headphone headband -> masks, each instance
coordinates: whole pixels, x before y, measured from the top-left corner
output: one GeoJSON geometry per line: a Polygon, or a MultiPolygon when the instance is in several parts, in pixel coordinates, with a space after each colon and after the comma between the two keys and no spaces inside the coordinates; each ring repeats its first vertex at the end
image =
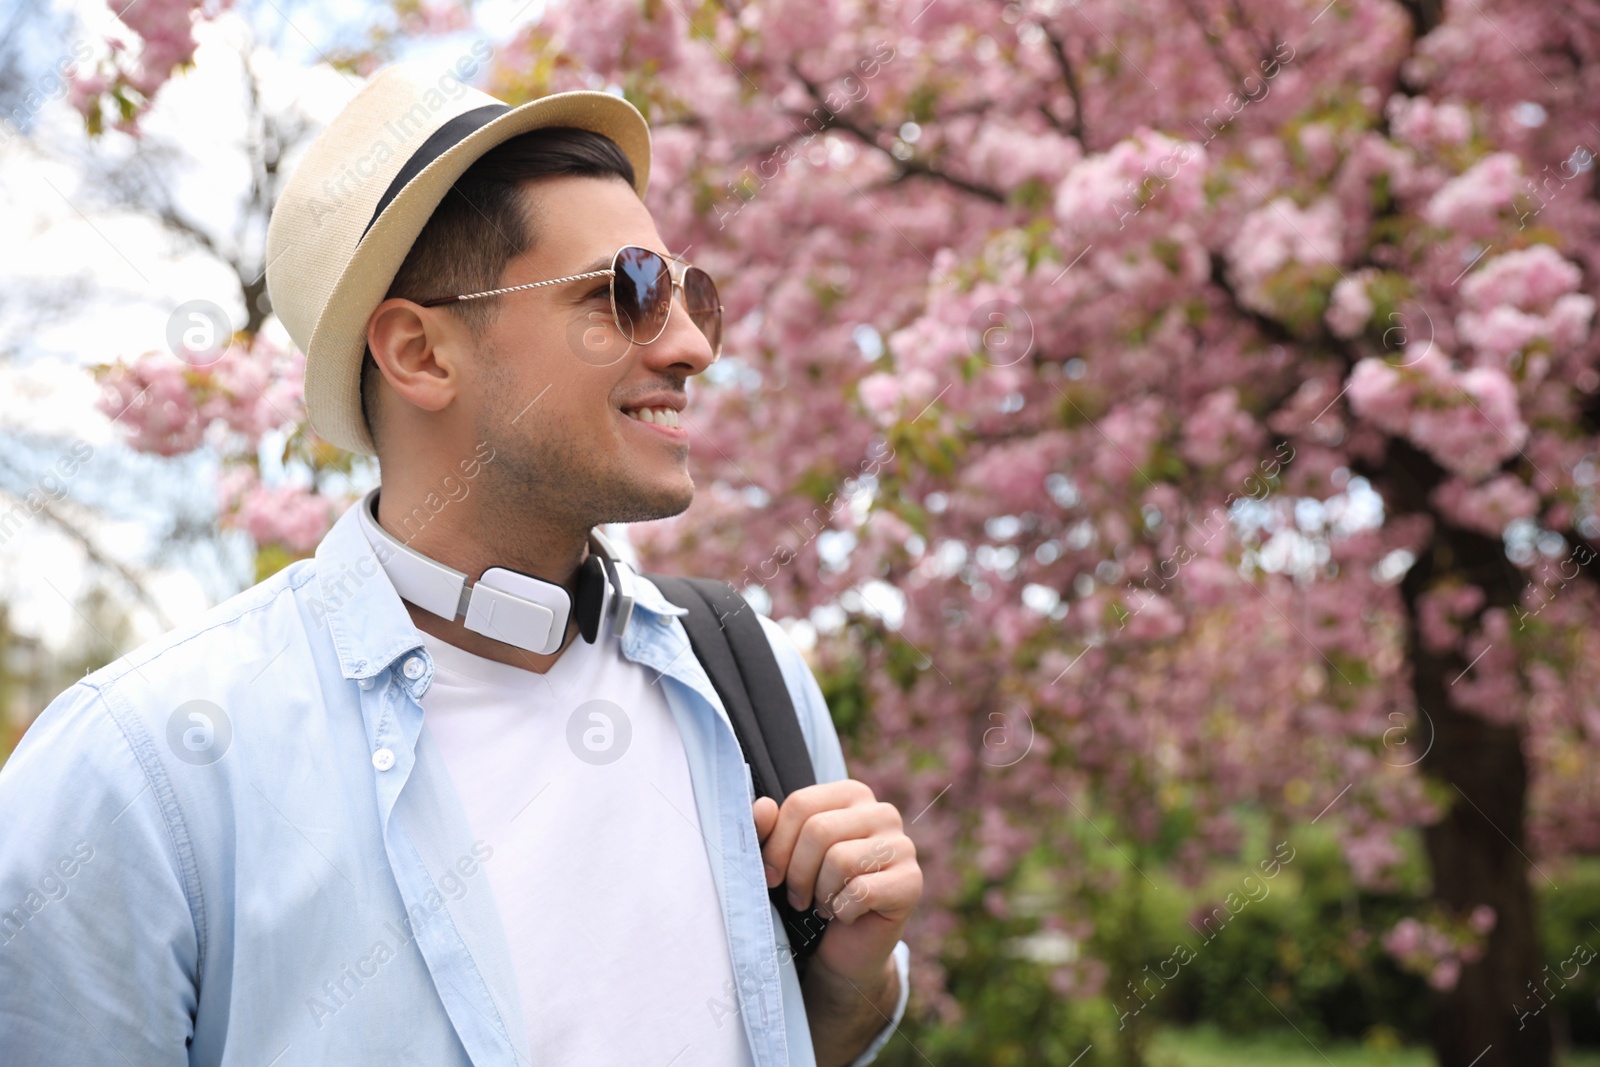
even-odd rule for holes
{"type": "MultiPolygon", "coordinates": [[[[477,582],[469,584],[466,574],[439,562],[408,546],[379,525],[374,514],[381,487],[371,490],[358,504],[360,523],[379,562],[399,596],[429,613],[452,621],[465,615],[465,628],[537,654],[554,654],[563,644],[575,599],[560,585],[508,567],[486,568],[477,582]]],[[[580,567],[576,609],[581,635],[590,643],[596,641],[601,621],[611,613],[615,635],[622,636],[630,619],[634,600],[631,570],[597,529],[589,531],[590,552],[580,567]]]]}

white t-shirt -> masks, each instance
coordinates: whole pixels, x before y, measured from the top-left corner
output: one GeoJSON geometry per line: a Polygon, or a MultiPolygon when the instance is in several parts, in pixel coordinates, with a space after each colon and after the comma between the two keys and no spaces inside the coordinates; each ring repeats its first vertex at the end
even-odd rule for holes
{"type": "Polygon", "coordinates": [[[536,1065],[647,1064],[752,1065],[741,1017],[727,1011],[734,987],[730,952],[680,736],[654,671],[624,659],[607,621],[593,646],[577,635],[546,674],[485,659],[425,634],[436,672],[422,700],[425,723],[446,763],[474,834],[492,846],[494,861],[484,866],[507,936],[536,1065]]]}

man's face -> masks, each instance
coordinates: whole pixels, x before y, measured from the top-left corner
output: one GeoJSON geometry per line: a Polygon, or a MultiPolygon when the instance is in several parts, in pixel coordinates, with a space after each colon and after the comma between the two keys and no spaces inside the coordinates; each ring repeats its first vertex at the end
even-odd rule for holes
{"type": "MultiPolygon", "coordinates": [[[[613,322],[607,275],[500,295],[498,312],[463,383],[462,402],[476,407],[478,435],[495,449],[494,459],[482,469],[493,490],[481,499],[503,504],[510,519],[535,513],[586,528],[605,522],[635,522],[677,515],[692,502],[694,486],[687,468],[687,420],[680,416],[678,428],[641,421],[627,413],[642,406],[685,408],[685,379],[704,370],[713,360],[710,343],[690,319],[677,292],[665,330],[650,344],[631,344],[613,322]]],[[[561,177],[538,182],[535,250],[509,262],[495,289],[608,268],[617,248],[630,244],[668,253],[647,209],[626,182],[615,178],[561,177]]]]}

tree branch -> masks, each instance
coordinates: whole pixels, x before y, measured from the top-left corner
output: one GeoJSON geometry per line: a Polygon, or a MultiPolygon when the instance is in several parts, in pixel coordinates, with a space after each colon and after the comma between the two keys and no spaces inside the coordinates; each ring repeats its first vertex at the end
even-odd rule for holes
{"type": "Polygon", "coordinates": [[[1067,130],[1078,142],[1085,153],[1089,151],[1080,83],[1070,57],[1066,54],[1064,42],[1058,37],[1041,26],[1061,71],[1073,104],[1074,113],[1067,130]]]}
{"type": "MultiPolygon", "coordinates": [[[[955,176],[928,162],[916,159],[900,160],[880,144],[881,129],[869,129],[858,122],[828,108],[818,87],[801,73],[792,61],[789,65],[790,72],[806,89],[808,93],[828,116],[822,120],[822,129],[837,128],[850,133],[863,143],[887,155],[893,160],[898,172],[889,184],[895,184],[911,176],[921,176],[935,179],[963,192],[1004,206],[1007,198],[995,189],[955,176]]],[[[815,112],[803,117],[815,118],[815,112]]]]}

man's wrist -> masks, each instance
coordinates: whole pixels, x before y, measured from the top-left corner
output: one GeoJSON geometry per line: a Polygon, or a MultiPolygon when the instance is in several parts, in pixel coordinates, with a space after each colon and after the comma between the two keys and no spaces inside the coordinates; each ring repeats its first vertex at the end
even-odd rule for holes
{"type": "Polygon", "coordinates": [[[876,979],[851,977],[832,971],[814,957],[810,962],[802,986],[818,1067],[842,1067],[853,1062],[890,1021],[899,1001],[899,972],[893,952],[885,959],[876,979]]]}

